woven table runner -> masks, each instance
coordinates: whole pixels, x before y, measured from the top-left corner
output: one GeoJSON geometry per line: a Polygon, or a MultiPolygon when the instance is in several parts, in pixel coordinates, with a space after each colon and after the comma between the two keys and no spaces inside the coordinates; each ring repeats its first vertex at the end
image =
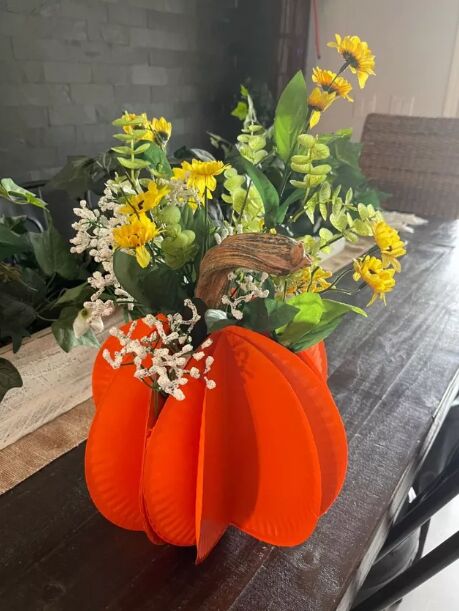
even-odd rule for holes
{"type": "MultiPolygon", "coordinates": [[[[87,437],[94,410],[93,403],[91,399],[84,402],[10,445],[0,451],[0,494],[4,493],[54,460],[83,442],[87,437]]],[[[371,239],[365,238],[354,244],[346,244],[342,250],[326,258],[322,263],[323,267],[330,271],[335,272],[342,268],[367,251],[373,244],[371,239]]],[[[388,223],[400,230],[412,232],[411,225],[416,225],[426,222],[415,215],[395,212],[385,212],[385,218],[388,223]]]]}

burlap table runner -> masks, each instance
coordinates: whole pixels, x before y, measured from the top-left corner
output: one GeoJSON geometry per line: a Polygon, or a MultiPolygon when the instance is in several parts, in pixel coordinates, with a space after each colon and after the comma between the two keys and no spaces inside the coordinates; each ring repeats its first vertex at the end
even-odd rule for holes
{"type": "MultiPolygon", "coordinates": [[[[60,456],[83,442],[87,437],[94,410],[92,400],[88,400],[0,451],[0,494],[10,489],[60,456]]],[[[361,239],[357,244],[346,244],[342,250],[324,260],[323,267],[334,272],[349,264],[353,259],[361,255],[371,247],[372,243],[371,239],[361,239]]],[[[426,222],[415,215],[395,212],[387,212],[384,217],[391,225],[401,230],[413,231],[410,226],[426,222]]]]}

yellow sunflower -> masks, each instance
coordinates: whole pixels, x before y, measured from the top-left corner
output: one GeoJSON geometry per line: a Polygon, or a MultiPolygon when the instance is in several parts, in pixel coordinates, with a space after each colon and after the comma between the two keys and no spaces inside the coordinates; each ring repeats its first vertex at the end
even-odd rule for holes
{"type": "Polygon", "coordinates": [[[195,159],[190,163],[184,160],[180,166],[173,169],[174,178],[186,182],[188,187],[196,189],[202,199],[208,197],[216,188],[217,182],[215,177],[223,172],[227,167],[222,161],[213,161],[205,162],[195,159]]]}
{"type": "Polygon", "coordinates": [[[398,232],[392,227],[383,221],[379,221],[373,225],[373,233],[375,241],[381,252],[381,258],[384,266],[392,266],[397,272],[401,272],[401,266],[398,258],[406,254],[405,243],[401,240],[398,232]]]}
{"type": "Polygon", "coordinates": [[[335,93],[329,93],[325,91],[322,91],[319,87],[315,87],[312,91],[308,98],[308,108],[312,111],[309,124],[311,128],[315,126],[320,120],[321,113],[327,109],[335,99],[336,95],[335,93]]]}
{"type": "Polygon", "coordinates": [[[374,75],[375,57],[366,42],[360,40],[359,36],[345,36],[343,39],[339,34],[335,34],[336,42],[329,42],[327,46],[336,48],[345,61],[349,66],[352,72],[357,75],[360,88],[364,88],[369,75],[374,75]]]}
{"type": "Polygon", "coordinates": [[[153,131],[153,135],[156,142],[161,145],[166,143],[170,138],[172,130],[172,124],[163,117],[158,118],[153,118],[151,122],[151,127],[153,131]]]}
{"type": "Polygon", "coordinates": [[[155,181],[150,181],[148,184],[147,191],[135,195],[129,196],[127,202],[120,210],[121,213],[126,214],[140,214],[157,207],[163,198],[170,190],[168,186],[159,187],[155,181]]]}
{"type": "Polygon", "coordinates": [[[385,268],[382,261],[375,257],[367,255],[362,259],[358,259],[354,261],[354,270],[353,279],[358,282],[361,278],[373,291],[373,295],[370,301],[367,305],[372,305],[378,297],[386,304],[385,294],[393,290],[395,283],[394,275],[395,271],[393,268],[385,268]]]}
{"type": "Polygon", "coordinates": [[[313,69],[312,80],[314,82],[321,86],[323,91],[330,93],[334,93],[338,96],[346,99],[351,102],[354,100],[348,95],[352,89],[352,85],[344,78],[329,70],[325,70],[317,67],[313,69]]]}
{"type": "Polygon", "coordinates": [[[159,231],[156,226],[144,213],[138,217],[133,217],[130,222],[114,229],[113,232],[114,241],[117,248],[131,249],[135,250],[135,254],[138,264],[143,268],[147,267],[151,259],[150,252],[145,245],[159,235],[159,231]]]}

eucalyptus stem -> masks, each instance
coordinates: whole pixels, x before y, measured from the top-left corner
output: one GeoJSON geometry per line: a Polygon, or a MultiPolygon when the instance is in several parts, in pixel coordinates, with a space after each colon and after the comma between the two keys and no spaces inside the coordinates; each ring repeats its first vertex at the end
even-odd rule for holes
{"type": "MultiPolygon", "coordinates": [[[[280,199],[282,196],[286,187],[288,180],[291,175],[290,161],[294,154],[297,148],[297,143],[295,142],[288,156],[287,160],[285,164],[284,172],[281,185],[279,192],[280,199]]],[[[309,107],[308,109],[305,121],[298,135],[300,135],[305,129],[309,127],[310,118],[312,113],[311,109],[309,107]]]]}

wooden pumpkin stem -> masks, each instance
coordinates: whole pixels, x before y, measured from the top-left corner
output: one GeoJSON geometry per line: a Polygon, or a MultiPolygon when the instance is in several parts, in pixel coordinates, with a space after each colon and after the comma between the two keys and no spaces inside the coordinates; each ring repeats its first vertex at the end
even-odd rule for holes
{"type": "Polygon", "coordinates": [[[201,261],[199,276],[195,292],[195,296],[202,300],[210,308],[217,308],[220,304],[222,296],[226,294],[228,285],[228,274],[235,269],[241,268],[257,272],[263,272],[280,276],[287,275],[311,264],[311,260],[304,252],[303,244],[291,238],[281,235],[247,233],[229,236],[220,244],[208,250],[201,261]]]}

